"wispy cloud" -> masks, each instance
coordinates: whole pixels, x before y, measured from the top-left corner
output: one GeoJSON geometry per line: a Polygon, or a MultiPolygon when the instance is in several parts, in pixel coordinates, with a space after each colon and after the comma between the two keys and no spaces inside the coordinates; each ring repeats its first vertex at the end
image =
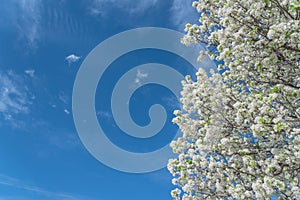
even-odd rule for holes
{"type": "Polygon", "coordinates": [[[171,9],[170,7],[171,15],[170,20],[178,29],[178,30],[182,31],[187,23],[196,23],[199,17],[199,15],[194,7],[192,7],[192,2],[195,0],[173,0],[173,3],[171,9]]]}
{"type": "Polygon", "coordinates": [[[138,68],[135,79],[134,81],[136,85],[137,83],[139,86],[142,82],[142,80],[148,77],[148,73],[144,72],[143,72],[139,69],[138,68]]]}
{"type": "Polygon", "coordinates": [[[29,70],[25,70],[25,73],[31,77],[33,78],[35,75],[35,70],[31,69],[29,70]]]}
{"type": "Polygon", "coordinates": [[[41,16],[40,11],[41,1],[39,0],[19,0],[17,6],[18,4],[19,9],[18,18],[16,21],[20,36],[24,39],[26,40],[26,42],[30,47],[35,48],[37,47],[37,43],[40,37],[40,28],[41,16]]]}
{"type": "Polygon", "coordinates": [[[32,103],[32,95],[24,82],[24,79],[20,76],[11,71],[5,72],[1,72],[0,70],[0,92],[1,90],[0,97],[0,112],[6,121],[10,121],[12,123],[17,123],[17,121],[13,119],[17,115],[22,114],[26,114],[30,112],[30,106],[32,103]]]}
{"type": "Polygon", "coordinates": [[[131,14],[138,14],[143,12],[148,9],[149,9],[154,6],[155,6],[158,1],[159,0],[121,0],[123,1],[117,0],[92,0],[92,3],[89,9],[90,14],[95,15],[100,15],[105,16],[107,11],[110,6],[110,8],[114,7],[131,14]]]}
{"type": "Polygon", "coordinates": [[[165,97],[162,99],[167,105],[168,106],[173,110],[176,109],[180,109],[181,106],[180,101],[175,97],[177,96],[172,96],[168,97],[165,97]]]}
{"type": "MultiPolygon", "coordinates": [[[[81,146],[81,142],[76,133],[75,133],[71,131],[63,130],[58,131],[61,132],[58,134],[49,132],[46,139],[52,147],[55,147],[55,150],[60,150],[64,151],[75,150],[79,147],[81,146]]],[[[49,149],[48,148],[46,153],[49,153],[49,149]]]]}
{"type": "Polygon", "coordinates": [[[72,54],[68,56],[64,59],[69,63],[69,65],[76,62],[80,60],[81,57],[74,54],[72,54]]]}
{"type": "MultiPolygon", "coordinates": [[[[68,115],[71,113],[70,108],[69,101],[70,103],[70,98],[65,92],[61,91],[60,92],[58,96],[58,98],[61,102],[58,108],[62,109],[65,114],[68,115]]],[[[53,107],[51,108],[55,108],[58,106],[55,104],[50,105],[53,107]]]]}
{"type": "Polygon", "coordinates": [[[69,96],[68,98],[67,94],[64,93],[66,92],[61,91],[58,96],[59,99],[63,104],[68,105],[69,101],[69,96]]]}
{"type": "Polygon", "coordinates": [[[97,115],[100,116],[100,117],[105,119],[108,120],[112,119],[113,115],[112,117],[112,114],[107,111],[97,111],[97,115]]]}
{"type": "Polygon", "coordinates": [[[1,175],[0,173],[0,185],[6,186],[9,187],[16,189],[21,190],[32,193],[34,193],[41,196],[41,197],[54,199],[56,200],[60,199],[67,200],[77,200],[82,199],[76,195],[72,194],[65,193],[61,192],[55,192],[49,191],[45,189],[28,184],[21,180],[4,175],[1,175]]]}

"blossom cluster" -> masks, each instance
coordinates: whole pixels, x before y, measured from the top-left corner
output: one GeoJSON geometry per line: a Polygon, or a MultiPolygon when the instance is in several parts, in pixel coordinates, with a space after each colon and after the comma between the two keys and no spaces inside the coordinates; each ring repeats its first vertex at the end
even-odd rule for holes
{"type": "Polygon", "coordinates": [[[199,24],[186,24],[186,35],[182,40],[183,44],[198,43],[206,43],[207,51],[200,53],[199,60],[207,55],[221,63],[218,68],[222,73],[211,71],[209,76],[202,68],[197,73],[197,80],[193,81],[188,75],[182,83],[183,87],[181,102],[184,110],[173,112],[176,116],[173,120],[179,127],[183,135],[171,143],[171,147],[178,157],[169,160],[168,168],[174,177],[172,182],[179,187],[171,192],[173,198],[187,200],[210,199],[269,199],[274,195],[279,199],[300,199],[300,2],[295,0],[200,0],[192,3],[200,14],[199,24]]]}

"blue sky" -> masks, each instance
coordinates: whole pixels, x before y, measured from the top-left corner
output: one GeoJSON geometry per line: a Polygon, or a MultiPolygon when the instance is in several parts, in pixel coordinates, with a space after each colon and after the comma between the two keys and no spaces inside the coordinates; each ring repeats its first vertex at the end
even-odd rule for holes
{"type": "MultiPolygon", "coordinates": [[[[1,0],[0,7],[0,128],[0,200],[68,199],[90,199],[111,200],[124,199],[137,200],[141,199],[150,200],[171,199],[170,192],[173,187],[171,183],[171,176],[165,168],[154,172],[143,174],[133,174],[117,171],[106,166],[94,158],[85,148],[79,138],[75,127],[72,115],[72,92],[75,78],[81,64],[90,51],[101,42],[113,35],[129,29],[143,27],[163,27],[183,32],[185,22],[197,22],[197,14],[191,6],[192,1],[186,0],[60,0],[47,1],[35,0],[17,0],[7,1],[1,0]]],[[[143,63],[154,62],[169,65],[184,75],[193,73],[188,63],[172,54],[152,49],[147,49],[128,53],[115,61],[105,73],[104,77],[99,83],[96,96],[96,109],[99,122],[104,128],[108,138],[117,145],[129,151],[138,152],[152,151],[170,142],[177,131],[177,127],[170,122],[172,118],[172,111],[180,107],[173,94],[165,88],[154,85],[144,86],[134,93],[129,104],[133,120],[142,127],[150,122],[147,113],[150,106],[156,103],[162,104],[167,110],[168,122],[159,134],[152,138],[143,140],[134,138],[122,133],[114,121],[110,109],[110,97],[113,86],[121,75],[135,66],[143,63]]],[[[132,83],[139,84],[147,76],[147,72],[139,71],[132,83]]]]}

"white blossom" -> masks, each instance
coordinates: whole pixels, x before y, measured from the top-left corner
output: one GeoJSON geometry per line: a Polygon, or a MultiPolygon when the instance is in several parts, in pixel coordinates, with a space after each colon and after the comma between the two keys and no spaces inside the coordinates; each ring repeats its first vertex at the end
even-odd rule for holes
{"type": "Polygon", "coordinates": [[[192,3],[200,15],[199,24],[187,24],[185,30],[187,32],[181,42],[187,45],[194,43],[206,43],[207,52],[200,52],[199,61],[207,54],[213,59],[223,62],[217,68],[223,72],[218,73],[212,72],[209,76],[202,68],[196,73],[197,80],[193,81],[189,75],[182,83],[183,87],[181,100],[183,111],[174,111],[176,116],[173,120],[179,127],[183,136],[170,143],[174,153],[178,154],[178,158],[169,160],[168,169],[174,177],[172,183],[179,187],[171,192],[174,199],[270,199],[274,194],[279,199],[300,199],[300,4],[298,0],[200,0],[192,3]]]}

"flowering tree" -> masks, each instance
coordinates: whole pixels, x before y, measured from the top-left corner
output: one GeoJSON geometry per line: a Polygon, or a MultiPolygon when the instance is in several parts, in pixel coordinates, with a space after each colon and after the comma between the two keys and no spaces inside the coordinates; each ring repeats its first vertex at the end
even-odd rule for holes
{"type": "Polygon", "coordinates": [[[173,183],[179,187],[171,192],[173,199],[269,199],[274,195],[278,199],[300,199],[300,4],[299,0],[200,0],[193,3],[200,14],[200,25],[186,24],[187,35],[181,41],[186,44],[204,42],[207,46],[207,52],[201,52],[199,58],[208,55],[221,63],[217,68],[224,73],[213,72],[208,76],[205,71],[200,69],[197,74],[197,82],[188,77],[184,81],[181,101],[183,105],[183,111],[174,111],[176,116],[173,120],[181,129],[183,136],[172,142],[171,146],[179,158],[169,160],[168,169],[174,175],[173,183]]]}

